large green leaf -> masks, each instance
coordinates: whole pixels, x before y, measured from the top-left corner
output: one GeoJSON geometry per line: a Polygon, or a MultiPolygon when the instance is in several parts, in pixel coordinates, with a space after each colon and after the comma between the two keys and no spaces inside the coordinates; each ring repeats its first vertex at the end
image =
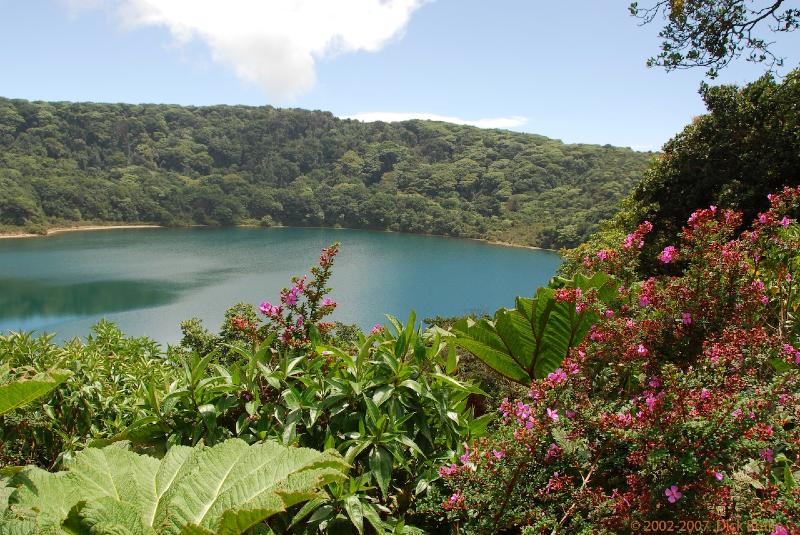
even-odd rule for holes
{"type": "Polygon", "coordinates": [[[295,504],[320,496],[320,488],[327,483],[344,479],[348,466],[338,454],[302,448],[289,448],[274,442],[249,445],[239,439],[232,439],[210,448],[175,446],[160,460],[130,452],[119,445],[81,451],[67,465],[68,471],[51,474],[32,467],[15,477],[19,487],[9,498],[10,510],[5,512],[5,518],[34,519],[50,531],[64,523],[70,515],[70,527],[76,515],[85,533],[176,534],[199,533],[240,534],[273,515],[295,504]]]}
{"type": "MultiPolygon", "coordinates": [[[[533,299],[517,297],[515,309],[501,309],[496,312],[493,321],[465,319],[454,324],[454,330],[457,335],[454,343],[470,352],[486,364],[509,379],[524,384],[529,384],[533,379],[544,377],[560,366],[570,349],[581,342],[597,318],[596,314],[588,310],[578,313],[574,303],[555,300],[555,288],[540,288],[533,299]]],[[[616,297],[617,286],[607,274],[599,273],[590,278],[578,274],[573,280],[555,279],[554,284],[570,288],[579,288],[585,293],[595,291],[600,302],[609,303],[616,297]]]]}
{"type": "Polygon", "coordinates": [[[70,372],[63,370],[55,370],[40,374],[30,379],[18,380],[6,384],[0,385],[0,415],[25,405],[35,400],[48,394],[62,383],[71,375],[70,372]]]}

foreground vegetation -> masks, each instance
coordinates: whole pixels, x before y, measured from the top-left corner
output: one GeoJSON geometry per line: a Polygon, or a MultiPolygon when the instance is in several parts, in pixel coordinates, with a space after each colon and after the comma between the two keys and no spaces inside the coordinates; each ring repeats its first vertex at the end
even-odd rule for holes
{"type": "Polygon", "coordinates": [[[416,328],[413,314],[405,324],[393,319],[367,333],[341,337],[326,318],[336,307],[327,284],[339,247],[326,248],[309,276],[294,278],[276,302],[232,307],[220,332],[212,335],[195,322],[185,322],[183,343],[164,354],[150,340],[125,338],[112,324],[100,323],[90,338],[55,347],[48,338],[13,333],[0,337],[2,421],[2,524],[12,532],[125,533],[418,532],[630,533],[666,522],[706,522],[695,531],[757,525],[776,534],[797,533],[800,525],[800,339],[798,269],[800,265],[800,188],[785,188],[741,235],[742,214],[712,206],[692,213],[679,241],[657,254],[657,263],[686,265],[682,273],[640,279],[637,273],[653,224],[645,222],[615,247],[592,251],[575,276],[560,279],[491,318],[463,319],[448,327],[416,328]],[[463,374],[464,351],[522,389],[519,399],[499,399],[483,374],[463,374]]]}
{"type": "Polygon", "coordinates": [[[33,102],[0,98],[0,228],[37,230],[83,222],[145,222],[173,225],[281,224],[299,226],[340,226],[490,239],[551,248],[577,245],[588,237],[600,221],[614,214],[620,201],[641,177],[651,155],[609,146],[569,145],[540,136],[425,121],[394,123],[362,123],[315,111],[237,106],[192,107],[149,105],[33,102]]]}

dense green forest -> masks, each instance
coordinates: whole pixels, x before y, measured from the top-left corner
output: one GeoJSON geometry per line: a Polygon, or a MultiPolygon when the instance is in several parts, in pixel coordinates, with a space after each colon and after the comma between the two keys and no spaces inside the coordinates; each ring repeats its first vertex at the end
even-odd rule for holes
{"type": "Polygon", "coordinates": [[[42,231],[49,226],[75,222],[152,222],[167,225],[209,224],[220,225],[245,224],[352,227],[481,238],[546,247],[573,247],[587,238],[600,221],[614,215],[620,200],[640,179],[652,155],[606,145],[570,145],[541,136],[426,121],[365,123],[337,118],[327,112],[240,106],[186,107],[170,105],[146,105],[33,102],[0,98],[0,224],[42,231]]]}

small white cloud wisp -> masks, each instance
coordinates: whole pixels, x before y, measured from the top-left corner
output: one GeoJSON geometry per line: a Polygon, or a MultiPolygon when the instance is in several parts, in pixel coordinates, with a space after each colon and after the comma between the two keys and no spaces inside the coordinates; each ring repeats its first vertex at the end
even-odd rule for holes
{"type": "Polygon", "coordinates": [[[318,60],[332,55],[360,51],[375,52],[402,34],[413,12],[424,4],[426,0],[227,0],[223,2],[216,0],[60,0],[71,10],[96,8],[102,5],[116,11],[127,27],[148,26],[164,26],[178,43],[186,43],[195,39],[201,40],[208,46],[214,61],[233,69],[239,78],[260,86],[271,98],[283,102],[310,89],[315,84],[315,65],[318,60]]]}
{"type": "Polygon", "coordinates": [[[447,116],[429,113],[380,112],[365,112],[341,117],[345,119],[353,119],[365,122],[383,121],[384,122],[395,122],[416,119],[447,122],[456,124],[476,126],[482,128],[512,129],[517,128],[527,123],[528,119],[522,116],[515,116],[479,119],[475,120],[470,120],[452,116],[447,116]]]}

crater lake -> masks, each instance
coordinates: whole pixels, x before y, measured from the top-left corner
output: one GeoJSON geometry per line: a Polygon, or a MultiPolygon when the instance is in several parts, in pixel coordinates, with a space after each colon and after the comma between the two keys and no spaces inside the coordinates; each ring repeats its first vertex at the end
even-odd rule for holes
{"type": "Polygon", "coordinates": [[[220,327],[225,309],[241,301],[257,305],[264,300],[276,302],[281,288],[289,286],[292,275],[304,275],[317,261],[321,248],[336,242],[342,243],[330,283],[334,290],[330,295],[339,305],[330,319],[357,324],[364,329],[385,321],[386,312],[404,320],[413,308],[418,318],[492,312],[499,307],[514,305],[515,295],[531,296],[554,275],[561,261],[556,252],[494,245],[472,240],[355,230],[307,228],[151,228],[71,232],[42,237],[0,240],[0,332],[15,331],[53,332],[58,340],[89,335],[91,327],[104,317],[118,325],[129,336],[149,336],[162,343],[177,343],[180,339],[179,322],[196,316],[214,332],[220,327]]]}

